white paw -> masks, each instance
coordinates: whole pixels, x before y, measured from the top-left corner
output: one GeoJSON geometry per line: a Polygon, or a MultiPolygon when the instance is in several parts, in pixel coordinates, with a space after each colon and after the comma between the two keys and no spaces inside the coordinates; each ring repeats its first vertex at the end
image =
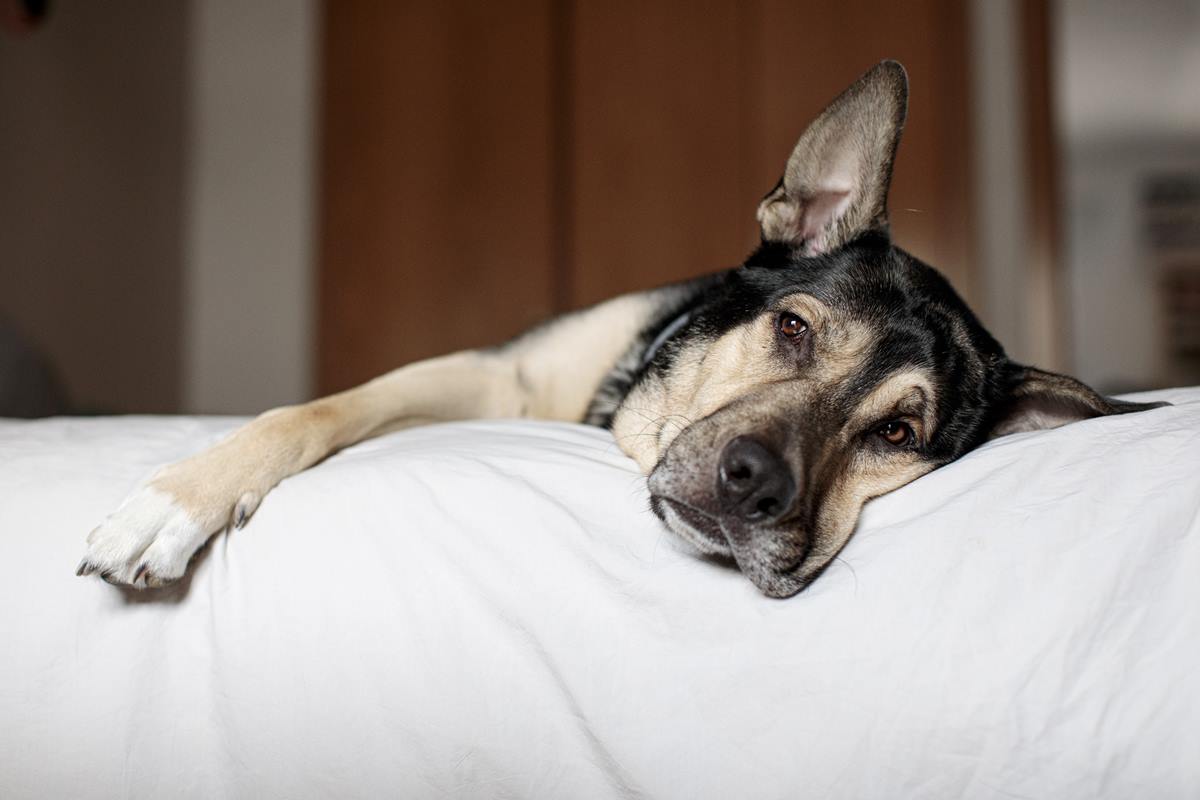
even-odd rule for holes
{"type": "MultiPolygon", "coordinates": [[[[189,513],[166,492],[146,485],[136,491],[102,524],[87,537],[87,551],[77,570],[78,575],[97,573],[108,582],[137,588],[158,587],[175,581],[183,576],[192,557],[212,535],[229,523],[231,510],[213,510],[209,513],[189,513]]],[[[241,522],[248,515],[243,510],[241,522]]]]}

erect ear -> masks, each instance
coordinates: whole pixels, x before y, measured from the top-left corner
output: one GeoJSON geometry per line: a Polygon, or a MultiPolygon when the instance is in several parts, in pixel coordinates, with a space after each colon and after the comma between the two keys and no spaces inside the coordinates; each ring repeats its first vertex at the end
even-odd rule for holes
{"type": "Polygon", "coordinates": [[[908,84],[906,72],[897,61],[883,61],[860,78],[825,109],[800,138],[789,159],[781,181],[761,202],[757,213],[763,240],[799,245],[807,256],[834,250],[868,231],[887,232],[887,196],[895,153],[906,115],[908,84]]]}
{"type": "Polygon", "coordinates": [[[1106,398],[1074,378],[1033,368],[1014,364],[1008,403],[990,434],[990,438],[1027,431],[1055,428],[1071,422],[1102,416],[1136,412],[1171,405],[1165,402],[1143,403],[1129,402],[1106,398]]]}

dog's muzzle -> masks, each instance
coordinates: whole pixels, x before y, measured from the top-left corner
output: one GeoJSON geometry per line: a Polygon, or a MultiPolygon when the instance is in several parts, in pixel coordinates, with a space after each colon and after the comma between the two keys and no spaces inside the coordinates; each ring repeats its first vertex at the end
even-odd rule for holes
{"type": "Polygon", "coordinates": [[[674,530],[704,551],[733,555],[732,551],[751,544],[753,539],[774,536],[773,526],[791,512],[797,501],[797,481],[788,463],[770,446],[751,436],[741,435],[729,441],[722,449],[714,465],[680,469],[677,465],[659,466],[650,476],[649,483],[654,511],[674,530]]]}

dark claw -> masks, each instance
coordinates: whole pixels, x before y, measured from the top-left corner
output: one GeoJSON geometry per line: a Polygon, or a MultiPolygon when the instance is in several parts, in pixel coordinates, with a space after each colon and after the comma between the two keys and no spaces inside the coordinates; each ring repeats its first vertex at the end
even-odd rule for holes
{"type": "Polygon", "coordinates": [[[88,562],[85,557],[80,563],[75,574],[78,576],[90,575],[96,568],[88,562]]]}
{"type": "Polygon", "coordinates": [[[103,580],[111,584],[116,585],[112,579],[112,571],[105,571],[100,574],[100,576],[103,580]]]}
{"type": "Polygon", "coordinates": [[[138,580],[147,569],[147,565],[144,563],[137,568],[132,580],[131,583],[136,584],[138,580]]]}
{"type": "Polygon", "coordinates": [[[246,519],[245,509],[240,507],[236,510],[236,518],[234,524],[235,529],[240,529],[244,526],[246,519]]]}

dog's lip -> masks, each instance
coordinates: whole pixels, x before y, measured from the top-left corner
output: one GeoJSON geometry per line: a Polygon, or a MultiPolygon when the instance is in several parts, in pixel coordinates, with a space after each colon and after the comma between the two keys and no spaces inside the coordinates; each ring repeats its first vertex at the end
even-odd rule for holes
{"type": "Polygon", "coordinates": [[[655,495],[653,501],[666,506],[693,535],[700,537],[703,541],[695,541],[682,531],[676,531],[696,545],[710,551],[715,549],[722,553],[729,553],[730,544],[723,534],[719,521],[709,514],[686,503],[666,496],[655,495]]]}
{"type": "MultiPolygon", "coordinates": [[[[734,518],[720,520],[722,534],[737,555],[739,551],[744,552],[754,548],[752,526],[744,524],[734,518]]],[[[809,558],[812,549],[810,541],[801,546],[790,558],[782,559],[777,555],[766,559],[765,563],[767,568],[772,574],[780,576],[794,575],[800,571],[809,558]]],[[[757,554],[754,560],[762,560],[762,554],[757,554]]]]}
{"type": "Polygon", "coordinates": [[[777,598],[790,597],[808,587],[825,566],[805,575],[805,565],[809,562],[812,548],[807,546],[786,564],[764,562],[733,543],[742,531],[729,529],[738,527],[728,520],[723,521],[690,504],[664,495],[651,494],[651,506],[670,530],[694,546],[705,552],[734,558],[742,572],[767,596],[777,598]]]}

